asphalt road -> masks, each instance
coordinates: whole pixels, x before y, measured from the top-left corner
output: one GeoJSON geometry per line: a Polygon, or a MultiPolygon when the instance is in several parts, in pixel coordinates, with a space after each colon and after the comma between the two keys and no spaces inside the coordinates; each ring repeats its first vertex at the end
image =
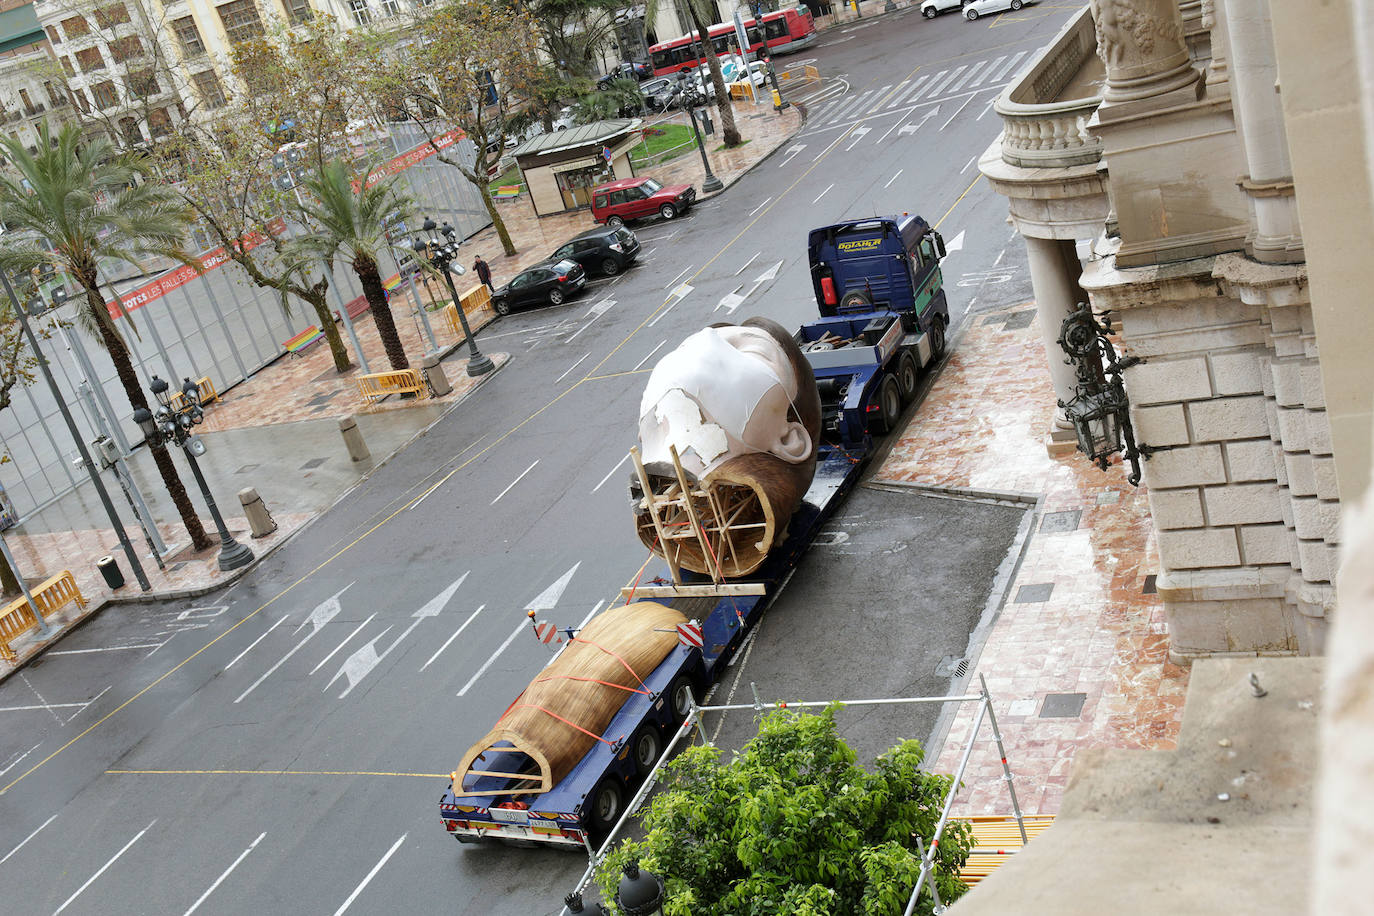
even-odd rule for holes
{"type": "MultiPolygon", "coordinates": [[[[956,324],[972,312],[1029,299],[1029,282],[1001,201],[976,179],[976,158],[1000,130],[987,104],[1025,58],[1049,41],[1071,8],[1045,2],[1013,16],[923,21],[915,9],[830,32],[810,56],[834,81],[835,98],[818,97],[804,132],[725,194],[678,222],[642,226],[644,263],[565,306],[506,318],[481,336],[485,349],[510,351],[515,359],[467,402],[235,586],[207,600],[112,609],[0,687],[0,869],[7,913],[443,912],[521,916],[554,912],[584,864],[574,855],[549,851],[459,847],[443,834],[434,805],[462,751],[486,730],[550,654],[528,634],[526,608],[562,625],[576,625],[615,596],[645,556],[628,523],[624,486],[639,394],[652,360],[708,321],[761,313],[793,326],[812,313],[804,250],[805,229],[846,217],[909,209],[937,223],[954,250],[944,265],[956,324]]],[[[939,575],[960,611],[943,618],[942,601],[919,602],[889,624],[916,639],[938,632],[940,654],[959,654],[987,599],[1021,511],[863,491],[836,526],[873,514],[911,550],[937,540],[957,504],[969,544],[945,563],[908,564],[865,551],[815,558],[835,570],[834,588],[852,594],[881,572],[886,584],[869,601],[901,602],[939,575]]],[[[929,669],[931,659],[893,642],[892,676],[929,669]]],[[[797,646],[838,653],[846,634],[799,630],[797,646]]],[[[776,625],[802,593],[794,588],[765,623],[765,639],[791,643],[776,625]]],[[[778,668],[773,695],[791,689],[778,668]]],[[[773,676],[760,665],[747,678],[773,676]]]]}

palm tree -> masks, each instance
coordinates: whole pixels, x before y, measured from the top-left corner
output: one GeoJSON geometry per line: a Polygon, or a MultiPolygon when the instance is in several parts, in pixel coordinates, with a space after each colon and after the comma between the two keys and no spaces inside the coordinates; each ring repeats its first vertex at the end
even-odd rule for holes
{"type": "MultiPolygon", "coordinates": [[[[715,52],[709,36],[710,18],[713,14],[711,0],[680,0],[677,8],[686,10],[698,35],[698,45],[705,55],[721,122],[723,143],[728,148],[738,146],[744,142],[736,124],[733,109],[718,57],[715,52]]],[[[645,5],[645,27],[653,30],[659,12],[665,4],[651,3],[645,5]]]]}
{"type": "Polygon", "coordinates": [[[400,370],[410,367],[389,307],[379,265],[380,252],[394,248],[386,235],[411,208],[412,202],[395,176],[387,176],[370,185],[362,178],[355,179],[344,162],[337,159],[322,164],[317,174],[303,182],[311,201],[300,201],[298,207],[308,226],[306,233],[291,242],[296,256],[301,259],[316,259],[331,263],[337,258],[345,260],[358,277],[391,367],[400,370]]]}
{"type": "MultiPolygon", "coordinates": [[[[137,152],[118,152],[105,137],[84,139],[79,126],[66,124],[54,138],[46,121],[40,127],[36,153],[30,154],[15,137],[0,137],[0,147],[12,170],[0,176],[0,217],[11,232],[0,246],[0,268],[23,275],[46,264],[76,280],[84,292],[84,299],[75,298],[77,322],[99,340],[109,355],[132,408],[149,407],[115,314],[135,324],[116,297],[112,309],[100,289],[100,263],[113,259],[142,267],[140,257],[153,253],[196,266],[180,249],[190,226],[189,211],[172,190],[158,183],[140,183],[146,160],[137,152]],[[37,236],[51,249],[32,243],[37,236]]],[[[164,444],[151,447],[154,461],[196,550],[205,550],[212,546],[164,444]]]]}

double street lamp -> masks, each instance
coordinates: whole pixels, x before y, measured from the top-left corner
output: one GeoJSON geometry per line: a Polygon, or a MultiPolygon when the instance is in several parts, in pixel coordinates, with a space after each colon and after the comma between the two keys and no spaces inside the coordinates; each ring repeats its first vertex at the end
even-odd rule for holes
{"type": "Polygon", "coordinates": [[[173,444],[181,446],[216,526],[221,545],[218,561],[219,570],[226,571],[240,568],[253,561],[254,555],[249,547],[236,541],[228,530],[197,462],[197,457],[205,453],[205,445],[191,430],[204,421],[199,386],[188,378],[184,380],[179,399],[175,404],[167,382],[154,374],[149,385],[159,404],[156,414],[145,407],[136,408],[132,417],[150,446],[173,444]]]}
{"type": "Polygon", "coordinates": [[[723,189],[723,183],[712,171],[701,133],[698,128],[695,107],[705,104],[705,96],[698,91],[694,78],[689,79],[687,71],[683,71],[678,75],[682,85],[681,95],[682,103],[687,110],[698,149],[702,159],[705,175],[702,185],[703,193],[712,193],[723,189]]]}
{"type": "Polygon", "coordinates": [[[431,266],[443,274],[452,297],[453,303],[469,348],[467,375],[471,377],[481,376],[495,369],[494,362],[479,351],[454,284],[453,275],[454,269],[460,275],[465,272],[461,265],[454,265],[459,247],[454,228],[446,221],[439,227],[432,218],[427,217],[412,243],[412,248],[418,257],[424,257],[431,266]]]}

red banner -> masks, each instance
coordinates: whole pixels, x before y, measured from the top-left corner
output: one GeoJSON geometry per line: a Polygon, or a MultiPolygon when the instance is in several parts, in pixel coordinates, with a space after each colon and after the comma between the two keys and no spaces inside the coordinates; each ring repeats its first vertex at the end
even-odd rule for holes
{"type": "MultiPolygon", "coordinates": [[[[126,312],[132,312],[183,286],[201,274],[214,270],[231,259],[222,246],[200,257],[200,271],[184,265],[137,289],[121,295],[120,300],[126,312]]],[[[466,135],[460,131],[450,131],[435,138],[432,145],[428,140],[368,173],[367,182],[369,187],[384,177],[400,173],[436,154],[436,146],[441,150],[453,145],[466,135]]],[[[264,236],[254,233],[245,237],[241,247],[245,251],[252,250],[264,241],[264,236]]],[[[119,308],[111,302],[108,307],[112,318],[119,318],[119,308]]],[[[275,232],[284,229],[284,222],[278,218],[271,227],[275,232]]]]}

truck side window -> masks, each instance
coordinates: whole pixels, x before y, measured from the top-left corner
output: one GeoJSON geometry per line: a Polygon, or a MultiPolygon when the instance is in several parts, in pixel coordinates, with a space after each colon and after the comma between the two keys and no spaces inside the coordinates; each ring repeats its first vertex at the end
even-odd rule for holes
{"type": "Polygon", "coordinates": [[[919,247],[921,256],[923,262],[937,262],[938,258],[934,249],[934,241],[928,236],[921,240],[919,247]]]}

